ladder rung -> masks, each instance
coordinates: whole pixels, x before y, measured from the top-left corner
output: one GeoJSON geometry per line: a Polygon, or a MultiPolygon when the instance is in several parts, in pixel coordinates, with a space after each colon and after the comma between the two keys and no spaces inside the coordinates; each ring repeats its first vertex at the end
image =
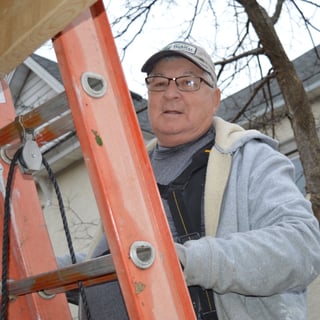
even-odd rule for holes
{"type": "Polygon", "coordinates": [[[63,136],[64,135],[71,132],[75,131],[74,124],[72,119],[71,112],[68,112],[61,116],[60,118],[53,122],[36,130],[35,133],[35,139],[39,147],[40,147],[48,143],[53,140],[63,136]]]}
{"type": "MultiPolygon", "coordinates": [[[[21,138],[22,125],[26,129],[35,129],[66,112],[69,110],[65,92],[63,92],[56,97],[27,113],[18,117],[11,123],[0,129],[0,146],[6,145],[16,141],[21,138]]],[[[55,138],[59,138],[56,135],[55,138]]]]}
{"type": "Polygon", "coordinates": [[[25,278],[25,279],[9,281],[8,284],[9,296],[15,297],[42,291],[48,294],[59,293],[74,289],[78,287],[78,282],[83,280],[83,285],[86,286],[115,280],[117,278],[111,255],[107,255],[55,270],[25,278]]]}

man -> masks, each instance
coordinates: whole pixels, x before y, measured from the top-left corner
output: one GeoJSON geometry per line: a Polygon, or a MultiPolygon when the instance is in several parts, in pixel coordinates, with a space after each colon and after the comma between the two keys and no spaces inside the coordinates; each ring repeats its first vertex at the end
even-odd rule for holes
{"type": "MultiPolygon", "coordinates": [[[[214,116],[220,103],[220,92],[217,87],[214,65],[209,55],[201,47],[183,42],[174,42],[149,58],[141,69],[147,73],[148,105],[149,118],[156,140],[150,148],[150,157],[178,254],[198,319],[241,320],[306,319],[306,288],[320,272],[320,243],[319,226],[312,212],[310,204],[302,195],[295,185],[293,167],[287,158],[275,150],[277,144],[272,139],[254,130],[247,131],[214,116]]],[[[87,288],[87,299],[93,319],[127,319],[117,282],[87,288]]],[[[93,256],[101,255],[108,248],[104,236],[93,251],[93,256]]],[[[82,308],[81,320],[86,318],[82,308]]]]}

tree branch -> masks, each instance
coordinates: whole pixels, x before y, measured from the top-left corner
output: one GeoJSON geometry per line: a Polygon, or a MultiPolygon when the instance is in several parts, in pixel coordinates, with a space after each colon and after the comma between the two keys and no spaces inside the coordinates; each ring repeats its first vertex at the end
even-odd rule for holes
{"type": "Polygon", "coordinates": [[[245,57],[248,57],[254,55],[259,55],[264,54],[264,49],[259,47],[242,53],[238,55],[234,56],[231,57],[220,61],[216,61],[215,64],[216,65],[220,65],[222,66],[236,61],[241,59],[245,57]]]}
{"type": "Polygon", "coordinates": [[[274,25],[278,22],[282,9],[284,1],[285,0],[278,0],[276,5],[276,9],[272,17],[271,18],[272,21],[274,25]]]}
{"type": "Polygon", "coordinates": [[[269,79],[275,78],[275,74],[273,73],[270,74],[261,80],[261,81],[254,90],[252,94],[249,98],[247,102],[243,107],[231,121],[232,122],[236,122],[246,110],[250,105],[253,100],[263,86],[271,80],[269,79]]]}

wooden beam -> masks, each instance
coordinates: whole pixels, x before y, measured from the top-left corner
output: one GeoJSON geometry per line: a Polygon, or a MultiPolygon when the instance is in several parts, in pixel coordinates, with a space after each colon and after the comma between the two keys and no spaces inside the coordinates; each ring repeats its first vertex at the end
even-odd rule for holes
{"type": "Polygon", "coordinates": [[[80,14],[98,0],[22,0],[18,1],[6,0],[0,0],[0,79],[22,62],[45,42],[53,37],[62,30],[80,14]]]}

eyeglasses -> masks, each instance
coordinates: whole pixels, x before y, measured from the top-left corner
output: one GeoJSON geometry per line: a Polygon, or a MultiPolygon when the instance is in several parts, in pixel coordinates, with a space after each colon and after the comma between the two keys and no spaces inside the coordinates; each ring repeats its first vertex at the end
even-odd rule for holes
{"type": "Polygon", "coordinates": [[[154,75],[152,76],[148,76],[145,80],[147,87],[149,91],[161,92],[166,90],[167,89],[169,85],[171,80],[174,81],[177,87],[180,91],[188,92],[195,91],[199,90],[202,82],[213,88],[213,85],[201,77],[195,76],[182,76],[173,78],[162,76],[158,76],[154,75]]]}

